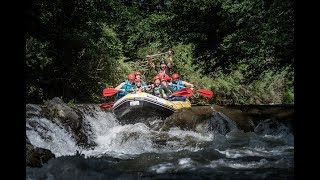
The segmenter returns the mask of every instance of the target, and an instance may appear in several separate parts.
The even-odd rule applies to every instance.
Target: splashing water
[[[31,117],[27,119],[27,136],[33,145],[51,150],[58,158],[51,160],[41,168],[33,168],[27,167],[27,179],[40,178],[46,179],[73,178],[90,178],[94,177],[98,179],[113,178],[125,178],[148,177],[169,178],[185,177],[192,178],[230,178],[234,177],[241,178],[266,178],[281,177],[285,178],[293,176],[294,136],[284,125],[278,124],[278,131],[268,129],[270,122],[261,123],[253,132],[244,132],[237,129],[235,123],[222,114],[213,116],[210,123],[212,123],[211,130],[207,133],[198,133],[191,130],[184,130],[177,127],[172,128],[167,131],[156,131],[146,125],[141,123],[121,125],[110,112],[104,112],[96,108],[92,108],[88,111],[81,110],[84,116],[89,140],[95,142],[96,146],[85,148],[77,146],[71,132],[63,127],[56,119],[50,120],[43,117]],[[61,174],[62,168],[70,167],[72,170]],[[81,152],[82,156],[76,155],[77,151]]]

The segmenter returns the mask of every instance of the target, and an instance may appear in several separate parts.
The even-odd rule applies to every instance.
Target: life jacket
[[[145,82],[142,80],[141,81],[141,85],[142,87],[147,86]]]
[[[172,94],[173,93],[173,89],[168,85],[164,86],[166,85],[161,85],[162,92],[162,96],[167,95],[168,96]]]
[[[161,97],[161,91],[160,93],[161,85],[154,87],[153,92],[154,95],[158,97]]]
[[[119,91],[117,94],[117,99],[119,99],[126,95],[132,90],[133,86],[135,86],[135,85],[134,83],[130,84],[131,83],[127,80],[126,79],[125,84],[120,88],[125,90],[125,92]]]
[[[175,91],[185,88],[185,87],[180,79],[176,82],[171,82],[171,85],[174,91]]]
[[[159,74],[163,75],[162,76],[162,79],[165,75],[166,73],[169,77],[170,75],[170,71],[169,67],[166,66],[165,70],[161,70],[161,69],[159,66],[158,73]]]

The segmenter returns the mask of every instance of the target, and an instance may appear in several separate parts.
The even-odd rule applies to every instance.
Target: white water
[[[34,117],[27,120],[27,131],[26,133],[30,141],[35,147],[39,147],[51,150],[57,157],[65,155],[74,155],[78,151],[86,156],[86,157],[93,156],[97,157],[107,155],[120,158],[130,155],[137,155],[142,153],[153,152],[161,153],[164,152],[174,152],[183,150],[196,151],[202,149],[197,145],[207,141],[212,141],[214,135],[210,134],[203,135],[192,131],[185,131],[178,128],[173,128],[166,132],[160,132],[152,130],[145,124],[141,123],[121,125],[110,112],[105,112],[95,109],[94,111],[84,115],[84,124],[88,124],[91,125],[85,128],[91,128],[87,131],[91,141],[93,141],[98,145],[88,149],[84,149],[76,145],[71,133],[64,128],[58,120],[53,121],[43,118]],[[168,141],[163,145],[159,146],[152,141],[160,135],[164,135]],[[36,124],[36,126],[32,126],[32,124]]]
[[[29,118],[27,125],[26,124],[27,129],[26,134],[30,141],[35,147],[39,147],[43,148],[48,149],[58,157],[58,156],[67,155],[73,155],[79,148],[76,144],[70,133],[65,130],[65,129],[60,122],[55,119],[51,121],[45,118],[31,118],[30,120]],[[32,123],[36,125],[36,127],[32,127]],[[32,130],[27,130],[30,128]]]
[[[294,164],[293,162],[294,136],[288,132],[271,134],[262,134],[266,132],[272,132],[267,129],[261,134],[254,132],[246,133],[238,129],[234,129],[225,134],[225,124],[220,117],[212,118],[216,128],[222,132],[215,131],[204,133],[200,133],[173,128],[167,131],[156,131],[141,123],[121,125],[110,112],[104,112],[95,106],[86,106],[81,110],[83,117],[83,126],[90,142],[94,142],[97,145],[89,148],[82,148],[78,146],[73,138],[72,131],[65,129],[58,119],[49,120],[43,117],[39,117],[42,113],[32,112],[33,116],[27,119],[27,137],[34,146],[48,149],[57,156],[74,155],[78,151],[86,157],[79,156],[63,157],[51,160],[41,168],[28,168],[28,179],[90,179],[95,175],[101,179],[108,179],[113,178],[124,179],[128,176],[120,176],[112,172],[116,171],[126,174],[132,174],[141,177],[141,173],[147,177],[169,178],[179,174],[186,178],[222,178],[231,179],[235,178],[244,179],[272,179],[281,175],[282,177],[291,176]]]
[[[235,149],[228,149],[224,150],[214,149],[221,153],[226,155],[227,158],[236,158],[250,156],[269,157],[277,155],[283,155],[284,151],[288,150],[292,150],[295,148],[292,146],[281,146],[270,149],[268,148],[250,147],[243,147]]]

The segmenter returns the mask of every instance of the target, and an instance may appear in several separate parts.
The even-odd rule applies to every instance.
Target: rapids
[[[82,124],[89,145],[78,144],[73,130],[59,121],[58,117],[47,118],[41,114],[41,107],[34,108],[26,118],[26,135],[33,146],[48,149],[56,156],[41,167],[26,167],[26,179],[95,179],[118,178],[134,179],[141,178],[156,178],[160,179],[183,178],[193,179],[212,178],[221,178],[225,179],[234,178],[254,179],[277,178],[293,178],[294,160],[294,136],[291,128],[280,122],[270,127],[271,119],[261,120],[252,132],[246,132],[238,128],[235,122],[221,113],[210,115],[207,125],[203,125],[202,130],[186,129],[179,127],[171,127],[165,130],[158,127],[154,128],[141,123],[131,124],[122,124],[109,112],[102,111],[97,105],[81,105],[76,108],[82,115],[83,120]],[[155,119],[153,123],[157,124],[159,120]]]

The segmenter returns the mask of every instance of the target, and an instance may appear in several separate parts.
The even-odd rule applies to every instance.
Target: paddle
[[[201,95],[205,97],[212,98],[213,96],[213,91],[208,90],[204,89],[198,89],[197,92]]]
[[[181,90],[176,91],[176,92],[173,93],[176,93],[177,91],[178,93],[176,94],[183,94],[180,96],[183,96],[188,95],[185,97],[189,97],[193,95],[192,92],[190,89],[183,86],[177,85],[175,85],[173,86],[184,87],[183,89],[180,89],[184,91],[180,92],[178,92],[178,91],[180,91]],[[196,90],[199,94],[205,97],[212,98],[213,96],[213,92],[209,90],[205,89],[199,89],[197,90]],[[191,92],[190,94],[190,92],[186,92],[184,89],[190,90]]]
[[[105,88],[103,91],[103,96],[106,97],[111,96],[117,93],[118,91],[114,88]],[[100,107],[105,109],[110,108],[114,105],[114,102],[109,102],[105,103],[102,103],[100,106]]]
[[[109,102],[105,103],[102,103],[100,106],[100,107],[105,109],[110,108],[114,105],[114,102]]]
[[[104,97],[111,96],[117,93],[117,90],[114,88],[105,88],[103,91],[103,95]]]
[[[171,96],[178,96],[191,97],[193,94],[192,90],[191,90],[187,88],[183,88],[183,89],[178,90],[172,93]]]

